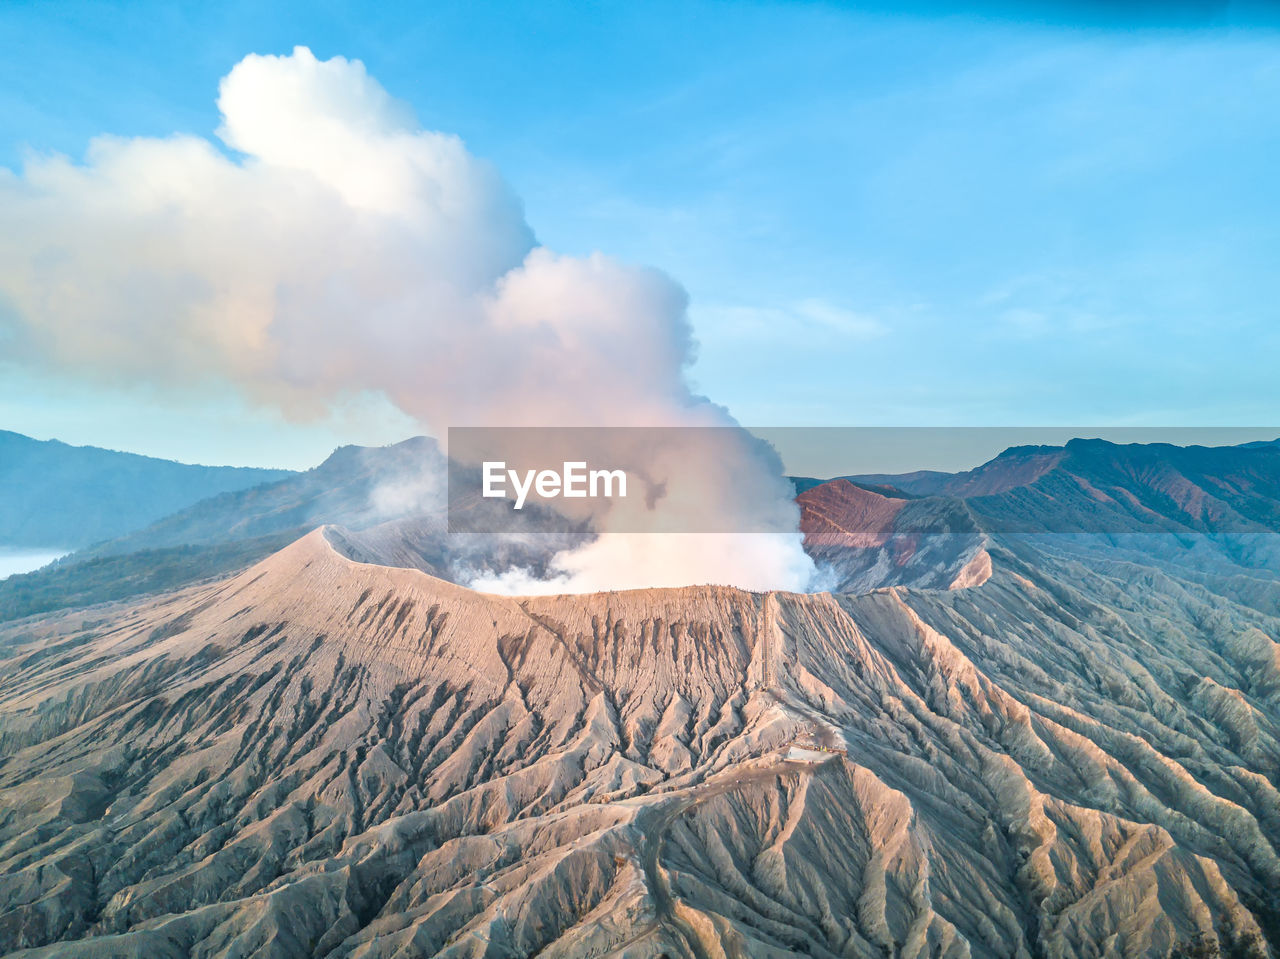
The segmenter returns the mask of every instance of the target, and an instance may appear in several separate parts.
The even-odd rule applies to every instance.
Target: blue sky
[[[217,81],[244,55],[310,46],[318,56],[359,58],[390,93],[412,105],[424,127],[459,134],[472,152],[493,161],[519,197],[540,242],[571,255],[598,251],[665,270],[688,290],[699,351],[690,378],[745,423],[767,425],[1263,425],[1280,421],[1280,280],[1274,265],[1280,257],[1280,34],[1272,17],[1237,5],[1043,4],[930,5],[678,4],[383,5],[317,4],[6,4],[0,11],[0,164],[19,170],[26,151],[81,156],[91,136],[214,135]],[[389,412],[301,426],[227,395],[185,400],[92,387],[9,366],[0,385],[0,427],[193,460],[299,466],[316,461],[337,442],[388,442],[412,427]]]

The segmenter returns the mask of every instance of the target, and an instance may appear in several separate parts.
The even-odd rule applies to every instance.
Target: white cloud
[[[782,306],[731,305],[703,307],[699,312],[707,323],[732,331],[735,335],[766,339],[785,339],[792,342],[807,337],[830,337],[842,340],[867,340],[879,338],[889,333],[889,326],[878,317],[846,308],[820,298],[807,298]]]
[[[887,326],[878,318],[841,307],[820,299],[812,298],[801,301],[795,308],[795,313],[802,321],[848,338],[869,338],[881,336],[888,332]]]

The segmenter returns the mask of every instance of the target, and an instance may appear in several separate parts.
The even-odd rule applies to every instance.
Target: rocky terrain
[[[235,578],[142,604],[26,621],[6,629],[0,676],[1,943],[25,955],[400,955],[1059,956],[1160,955],[1213,941],[1249,953],[1276,931],[1280,658],[1276,618],[1155,570],[991,544],[992,576],[967,590],[883,589],[863,595],[752,594],[711,587],[518,600],[481,595],[413,571],[357,564],[339,555],[319,530]]]
[[[1263,530],[1123,534],[985,533],[972,500],[893,497],[832,483],[801,499],[811,548],[858,557],[866,590],[804,595],[702,587],[531,598],[486,596],[416,570],[356,561],[357,552],[408,548],[406,528],[365,535],[320,528],[237,575],[157,597],[20,620],[0,628],[0,954],[54,957],[316,956],[929,957],[1269,956],[1280,938],[1280,583]],[[897,561],[913,515],[957,526]],[[1231,494],[1235,516],[1264,516],[1260,480],[1251,497]]]

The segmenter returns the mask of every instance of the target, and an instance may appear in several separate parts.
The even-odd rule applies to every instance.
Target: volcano
[[[1213,485],[1252,532],[1190,531],[1183,506],[1179,528],[1125,535],[991,532],[991,502],[942,497],[897,498],[840,483],[801,500],[812,545],[859,557],[865,589],[811,594],[760,593],[710,586],[526,598],[486,595],[415,570],[357,561],[345,532],[322,526],[238,574],[169,593],[18,620],[0,627],[0,940],[5,954],[54,957],[771,956],[1040,957],[1268,955],[1280,932],[1280,583],[1266,548],[1238,549],[1231,536],[1263,537],[1266,489],[1245,468]],[[912,515],[955,527],[901,561]],[[993,496],[1042,495],[1055,466]],[[1150,481],[1151,472],[1092,486],[1119,502],[1119,489]]]

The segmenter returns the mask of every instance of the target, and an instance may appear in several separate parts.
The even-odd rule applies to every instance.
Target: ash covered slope
[[[885,590],[862,596],[756,594],[710,587],[517,600],[478,594],[413,571],[360,565],[341,557],[318,531],[235,578],[87,620],[83,612],[11,625],[0,639],[0,945],[45,956],[662,956],[1037,956],[1160,955],[1207,936],[1248,954],[1277,923],[1280,745],[1280,621],[1155,570],[993,545],[994,574],[979,588],[949,591]]]

